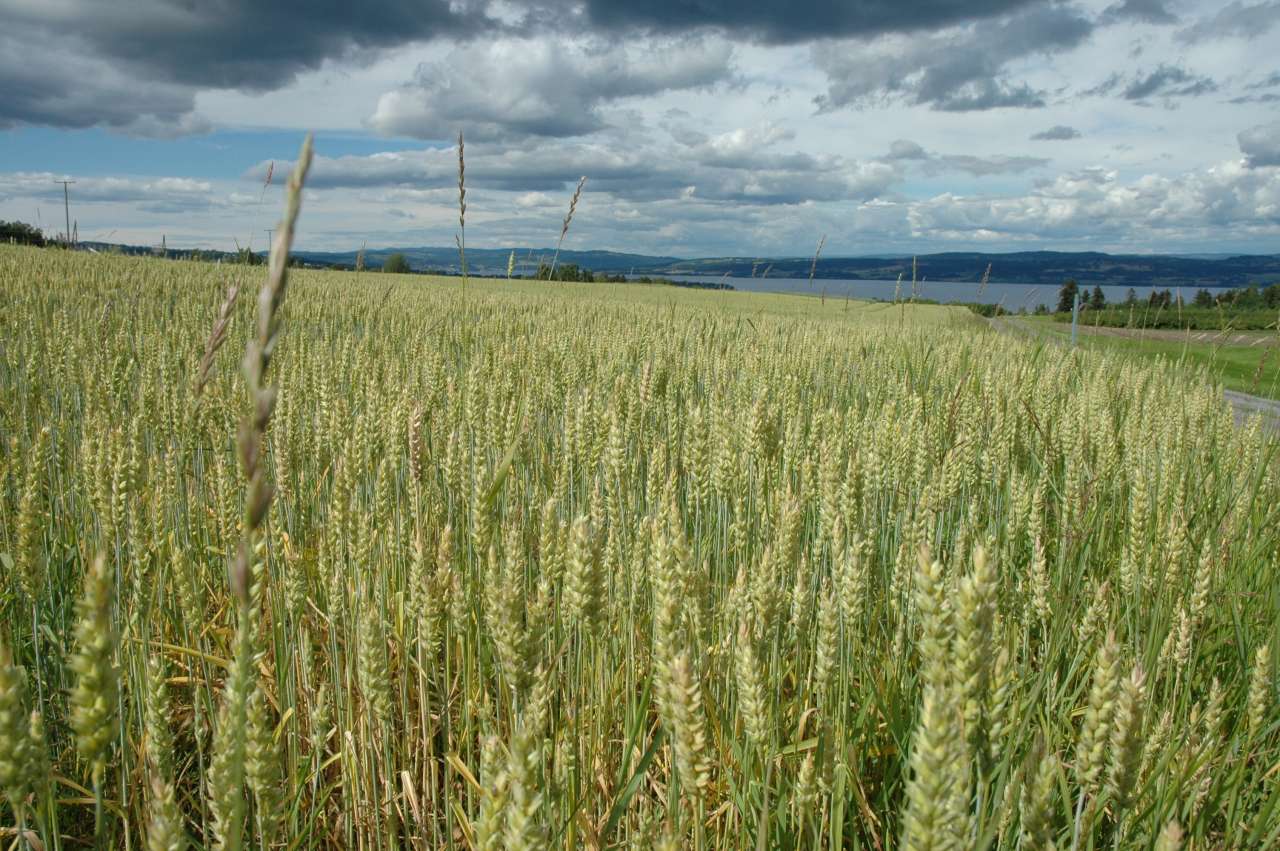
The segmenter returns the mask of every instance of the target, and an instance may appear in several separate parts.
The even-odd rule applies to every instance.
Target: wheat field
[[[998,338],[952,309],[637,287],[289,272],[287,299],[262,269],[0,247],[0,571],[0,840],[16,848],[839,848],[896,849],[1276,848],[1280,843],[1280,734],[1274,658],[1278,629],[1276,444],[1255,422],[1237,426],[1216,388],[1159,366]]]

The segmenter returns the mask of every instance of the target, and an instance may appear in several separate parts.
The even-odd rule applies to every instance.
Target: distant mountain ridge
[[[1070,277],[1085,285],[1180,287],[1234,287],[1280,280],[1280,255],[1254,255],[1219,258],[1194,258],[1163,255],[1113,255],[1096,252],[1043,252],[996,253],[952,252],[923,255],[914,258],[915,275],[933,283],[980,281],[990,265],[990,282],[1058,285]],[[800,257],[758,261],[753,258],[713,258],[682,261],[660,270],[669,274],[728,274],[732,277],[751,276],[753,266],[758,276],[770,264],[770,277],[808,277],[813,259]],[[901,274],[905,281],[912,279],[913,257],[820,258],[814,269],[814,278],[851,278],[894,280]]]
[[[991,283],[1021,283],[1057,286],[1070,277],[1086,287],[1092,285],[1169,288],[1237,288],[1256,283],[1264,285],[1280,281],[1280,255],[1127,255],[1092,252],[1031,251],[1006,253],[948,252],[908,256],[821,257],[815,267],[812,257],[728,257],[687,258],[596,250],[565,250],[560,251],[558,262],[601,273],[629,275],[807,278],[811,268],[816,279],[911,280],[914,262],[917,278],[930,283],[972,283],[980,281],[989,265]],[[510,256],[515,252],[514,275],[534,277],[540,263],[551,261],[555,248],[467,248],[468,270],[472,275],[506,277]],[[404,254],[413,271],[460,274],[457,247],[390,247],[365,250],[365,268],[376,271],[391,254]],[[295,250],[293,255],[311,265],[353,269],[359,252]],[[132,254],[156,254],[155,248],[83,241],[82,246],[101,251],[117,250]],[[207,250],[168,249],[168,257],[199,256],[209,260],[234,258],[233,253]]]
[[[496,249],[468,247],[466,251],[468,270],[470,274],[505,276],[511,255],[515,253],[514,274],[533,277],[540,263],[550,263],[555,255],[555,248],[504,248]],[[560,250],[558,264],[574,264],[593,271],[628,274],[633,268],[638,273],[647,273],[660,266],[682,262],[682,258],[634,254],[595,250]],[[377,269],[392,254],[403,254],[414,271],[435,270],[455,274],[460,273],[458,248],[450,247],[369,248],[363,253],[366,268]],[[313,263],[354,267],[359,251],[323,252],[296,250],[293,254]]]
[[[947,252],[921,255],[914,257],[917,277],[935,283],[980,281],[989,264],[991,283],[1058,284],[1070,277],[1083,284],[1143,287],[1235,287],[1280,281],[1280,255],[1195,256],[1151,255],[1116,255],[1098,252],[1031,251],[1011,253]],[[753,277],[808,278],[813,257],[731,257],[683,258],[602,251],[560,251],[559,263],[615,274],[648,274]],[[894,280],[901,274],[906,281],[911,279],[913,257],[887,255],[870,257],[820,257],[813,277]],[[468,268],[472,274],[505,276],[512,250],[516,255],[516,274],[533,275],[540,261],[550,262],[554,248],[467,249]],[[375,269],[392,253],[402,253],[415,270],[431,269],[451,273],[459,272],[456,247],[409,247],[366,250],[365,263]],[[357,252],[295,252],[308,261],[333,265],[354,265]]]

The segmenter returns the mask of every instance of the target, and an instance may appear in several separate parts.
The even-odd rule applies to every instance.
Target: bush
[[[410,266],[405,256],[401,253],[394,253],[387,257],[382,266],[383,273],[406,274],[411,272]]]
[[[7,243],[14,242],[20,244],[36,245],[42,248],[47,242],[41,232],[35,227],[26,223],[17,221],[9,222],[0,220],[0,242]]]

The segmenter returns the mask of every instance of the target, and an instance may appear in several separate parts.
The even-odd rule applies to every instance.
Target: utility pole
[[[68,245],[71,245],[71,227],[69,213],[69,195],[68,186],[76,182],[72,180],[56,180],[52,182],[63,184],[64,190],[64,211],[66,218],[66,223],[65,238]]]
[[[272,249],[273,243],[273,235],[274,229],[268,228],[264,229],[268,236],[267,256],[269,260]]]
[[[1078,289],[1073,299],[1072,318],[1072,322],[1071,343],[1073,348],[1077,346],[1078,336],[1078,324],[1080,304],[1080,295]]]

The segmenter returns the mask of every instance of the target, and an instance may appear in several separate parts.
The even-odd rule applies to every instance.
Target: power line
[[[69,195],[68,186],[76,182],[73,180],[55,180],[53,182],[62,184],[64,189],[64,211],[66,218],[66,223],[65,238],[69,246],[71,243],[71,227],[69,213]]]

